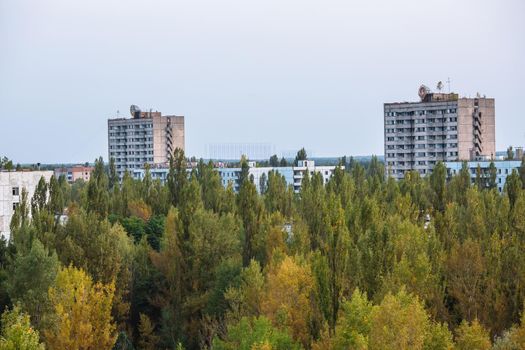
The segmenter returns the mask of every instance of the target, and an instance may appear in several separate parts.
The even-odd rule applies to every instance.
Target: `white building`
[[[248,162],[249,168],[249,177],[253,177],[253,181],[258,192],[261,193],[261,179],[264,175],[267,180],[269,171],[275,171],[285,177],[287,185],[292,185],[297,194],[300,190],[302,181],[306,172],[311,176],[315,173],[320,173],[323,179],[323,183],[326,184],[334,173],[336,166],[316,166],[314,160],[304,160],[298,162],[298,166],[280,167],[256,167],[256,162]],[[239,191],[240,181],[241,167],[235,168],[216,168],[221,178],[221,183],[226,188],[231,181],[235,192]],[[163,183],[166,181],[169,169],[164,167],[162,168],[151,168],[150,172],[153,179],[158,179]],[[134,169],[132,174],[134,179],[143,180],[145,173],[145,169]]]
[[[0,174],[0,234],[8,241],[10,237],[10,224],[15,208],[20,204],[23,188],[28,192],[28,202],[33,195],[36,187],[42,176],[48,183],[54,171],[30,171],[8,172],[1,171]]]

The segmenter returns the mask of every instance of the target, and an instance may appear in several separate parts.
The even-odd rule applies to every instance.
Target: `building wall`
[[[287,186],[293,186],[295,192],[298,193],[301,187],[302,181],[307,170],[311,176],[315,173],[321,173],[323,179],[323,183],[327,183],[335,171],[336,166],[315,166],[314,161],[305,161],[297,167],[249,167],[249,176],[253,178],[253,182],[258,192],[261,193],[260,183],[263,173],[267,180],[269,171],[275,171],[284,176]],[[242,168],[217,168],[222,184],[225,188],[231,183],[235,192],[239,191],[239,179]],[[164,183],[170,170],[164,167],[162,168],[151,168],[150,172],[153,179],[158,179]],[[140,180],[144,179],[145,173],[145,169],[134,169],[132,174],[135,179]],[[188,169],[189,174],[192,169]],[[345,166],[340,167],[344,169]]]
[[[0,234],[9,241],[10,235],[10,229],[9,227],[14,210],[13,205],[18,205],[20,202],[23,188],[28,192],[28,205],[33,195],[36,187],[42,176],[48,183],[54,171],[21,171],[19,172],[0,172]],[[17,188],[18,195],[12,193],[14,188]]]
[[[496,179],[496,183],[499,193],[503,192],[506,181],[507,176],[511,174],[514,170],[519,171],[521,161],[514,160],[508,161],[494,161],[497,176]],[[487,179],[489,177],[490,173],[489,174],[490,161],[471,161],[466,163],[471,177],[471,181],[474,183],[476,176],[478,164],[483,174]],[[464,162],[446,162],[445,165],[447,169],[449,176],[453,176],[458,175],[462,168]]]
[[[58,168],[54,170],[54,174],[57,179],[63,175],[66,179],[68,183],[73,183],[78,180],[81,179],[86,182],[89,181],[92,172],[94,168],[90,166],[87,167],[79,165],[68,168]]]
[[[459,160],[471,160],[471,150],[474,150],[473,156],[484,156],[490,158],[494,158],[496,153],[495,148],[495,100],[491,98],[462,98],[458,100],[458,128]],[[481,140],[481,151],[476,154],[474,119],[476,114],[481,122],[481,130],[480,134]]]

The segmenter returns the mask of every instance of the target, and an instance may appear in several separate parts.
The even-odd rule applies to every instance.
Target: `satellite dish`
[[[429,88],[424,85],[421,85],[418,91],[418,94],[422,101],[424,99],[426,95],[430,92]]]
[[[136,105],[131,105],[130,108],[130,113],[133,118],[136,118],[138,113],[140,116],[141,108]]]

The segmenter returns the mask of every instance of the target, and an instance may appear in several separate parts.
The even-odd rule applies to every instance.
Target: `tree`
[[[491,348],[491,344],[489,334],[479,323],[477,319],[473,319],[475,320],[471,323],[464,320],[459,327],[457,331],[456,340],[456,348],[459,350],[488,350]]]
[[[307,154],[305,148],[303,147],[298,151],[294,161],[294,165],[297,166],[299,161],[306,160],[307,160]]]
[[[497,178],[497,169],[493,161],[491,161],[489,167],[489,176],[488,185],[489,189],[495,189],[497,186],[497,182],[496,184]]]
[[[114,189],[114,188],[119,182],[119,178],[116,169],[115,158],[111,156],[109,164],[109,177],[108,181],[109,181],[108,185],[110,190]]]
[[[422,349],[425,341],[425,336],[429,326],[429,321],[428,316],[418,298],[411,295],[402,290],[396,295],[387,294],[379,306],[372,311],[371,318],[371,325],[369,343],[369,350],[382,349],[404,349],[408,350],[413,349]]]
[[[218,350],[261,350],[265,349],[284,350],[299,350],[300,346],[285,332],[273,327],[270,321],[264,317],[256,318],[242,318],[239,322],[228,327],[228,332],[224,340],[217,338],[214,339],[212,348]]]
[[[150,319],[147,315],[140,313],[139,334],[139,340],[138,344],[140,350],[153,350],[157,349],[157,345],[159,341],[159,337],[155,333],[154,326]]]
[[[279,163],[279,166],[282,167],[287,167],[288,165],[288,164],[287,160],[283,157],[282,157]]]
[[[515,168],[509,176],[508,175],[506,180],[504,189],[509,199],[510,204],[511,208],[513,207],[521,191],[522,185],[520,178],[517,171],[516,172]]]
[[[256,256],[255,247],[255,240],[256,240],[260,230],[261,212],[262,210],[256,189],[254,184],[250,181],[246,180],[242,182],[237,199],[237,209],[243,225],[244,238],[243,241],[243,266],[248,266],[250,260]]]
[[[108,187],[109,185],[108,178],[104,169],[104,163],[101,156],[99,159],[95,161],[95,166],[87,186],[85,205],[88,211],[92,211],[101,217],[106,217],[109,210],[109,196]]]
[[[237,286],[230,286],[225,293],[225,298],[229,306],[229,310],[228,319],[232,321],[239,321],[244,317],[259,316],[261,313],[261,302],[263,298],[264,288],[264,277],[261,271],[260,264],[255,260],[251,260],[249,265],[241,271],[239,285]]]
[[[71,266],[60,270],[54,286],[49,289],[49,297],[54,310],[53,315],[54,323],[43,332],[49,349],[69,349],[73,350],[80,349],[112,349],[116,339],[115,326],[111,313],[113,298],[115,289],[114,284],[93,283],[92,279],[82,270]]]
[[[13,302],[19,304],[24,311],[28,312],[32,319],[34,325],[39,329],[45,324],[43,318],[50,308],[47,291],[54,282],[59,268],[58,256],[54,253],[50,255],[39,240],[35,239],[28,254],[18,253],[13,264],[12,271],[9,276],[9,294]]]
[[[305,347],[309,346],[311,339],[308,330],[308,326],[312,314],[310,297],[314,284],[309,265],[304,264],[302,265],[290,257],[286,256],[280,265],[272,269],[268,274],[267,279],[266,292],[263,298],[262,305],[262,312],[266,316],[276,325],[284,328],[289,329],[295,340],[300,341]]]
[[[453,247],[449,255],[447,265],[447,283],[449,290],[449,295],[457,301],[456,308],[460,317],[468,320],[472,320],[479,317],[479,313],[482,309],[484,294],[484,261],[479,243],[470,239],[468,239],[461,244],[456,243]]]
[[[525,188],[525,154],[522,159],[521,164],[519,168],[519,173],[523,188],[524,190]]]
[[[513,148],[514,147],[510,146],[507,148],[507,152],[506,159],[509,160],[513,160],[514,158],[514,153]]]
[[[364,350],[368,348],[368,342],[371,326],[371,315],[374,308],[373,304],[368,300],[365,294],[356,289],[352,294],[351,299],[343,303],[341,309],[341,315],[338,320],[336,328],[336,335],[334,349],[338,350],[349,349],[360,349]]]
[[[269,162],[270,167],[279,167],[280,164],[277,155],[276,156],[275,154],[270,157]]]
[[[182,190],[187,182],[187,170],[186,172],[187,164],[183,149],[176,148],[173,154],[170,158],[169,165],[169,171],[167,179],[167,185],[169,189],[171,196],[171,201],[174,206],[177,206],[181,200]]]
[[[426,350],[454,350],[454,345],[453,338],[452,334],[445,323],[431,323],[425,338],[423,349]]]
[[[5,310],[1,318],[2,328],[0,338],[0,349],[5,350],[43,350],[45,349],[44,345],[39,342],[39,333],[31,327],[29,315],[22,312],[19,307],[15,306],[12,310]]]
[[[438,162],[434,168],[430,177],[430,181],[431,187],[433,191],[433,198],[434,208],[440,211],[443,211],[445,207],[446,180],[446,167],[442,162]]]

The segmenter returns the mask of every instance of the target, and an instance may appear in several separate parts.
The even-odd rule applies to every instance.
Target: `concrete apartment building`
[[[467,162],[467,165],[472,183],[475,183],[476,177],[477,177],[478,167],[481,172],[481,178],[487,181],[490,177],[490,164],[493,162],[496,170],[496,186],[499,192],[503,192],[507,177],[514,171],[518,172],[521,165],[521,160],[494,160],[496,161],[471,161]],[[445,164],[447,171],[449,177],[455,176],[459,174],[463,166],[463,162],[446,162]]]
[[[184,149],[185,145],[184,116],[164,115],[157,111],[142,112],[137,106],[132,105],[130,111],[132,118],[122,118],[108,119],[108,135],[109,159],[114,158],[117,172],[121,178],[126,171],[132,172],[134,169],[143,168],[145,163],[152,164],[160,164],[167,163],[176,148]]]
[[[53,174],[53,171],[20,171],[14,172],[0,171],[0,233],[5,239],[9,240],[10,236],[10,224],[15,208],[20,204],[23,188],[28,192],[28,204],[29,204],[38,183],[43,176],[47,183]]]
[[[89,181],[91,173],[95,169],[91,166],[75,165],[76,166],[65,168],[66,167],[54,169],[54,174],[57,179],[61,176],[65,176],[67,182],[71,184],[80,179],[86,182]]]
[[[316,166],[314,160],[303,160],[298,162],[298,166],[280,167],[256,167],[256,162],[248,162],[249,166],[249,176],[253,177],[253,181],[258,192],[261,193],[261,179],[264,175],[267,180],[269,171],[275,171],[284,176],[288,186],[292,185],[294,190],[297,194],[301,189],[302,181],[307,171],[311,177],[314,173],[320,173],[323,179],[323,183],[326,184],[334,173],[336,166]],[[222,185],[226,187],[231,183],[235,192],[238,192],[240,185],[240,181],[241,167],[231,168],[221,167],[223,168],[216,168],[221,178]],[[150,168],[150,174],[153,179],[157,179],[164,183],[167,179],[169,171],[168,167]],[[145,173],[145,169],[134,169],[132,173],[133,178],[140,180],[144,179]],[[188,169],[188,174],[190,173],[191,169]]]
[[[426,86],[422,85],[419,90],[420,102],[401,102],[384,104],[384,133],[385,163],[387,174],[397,179],[402,179],[406,171],[417,171],[423,176],[430,173],[438,161],[447,162],[482,159],[493,159],[496,153],[495,146],[495,102],[493,98],[480,97],[470,98],[460,98],[456,93],[433,93]]]

